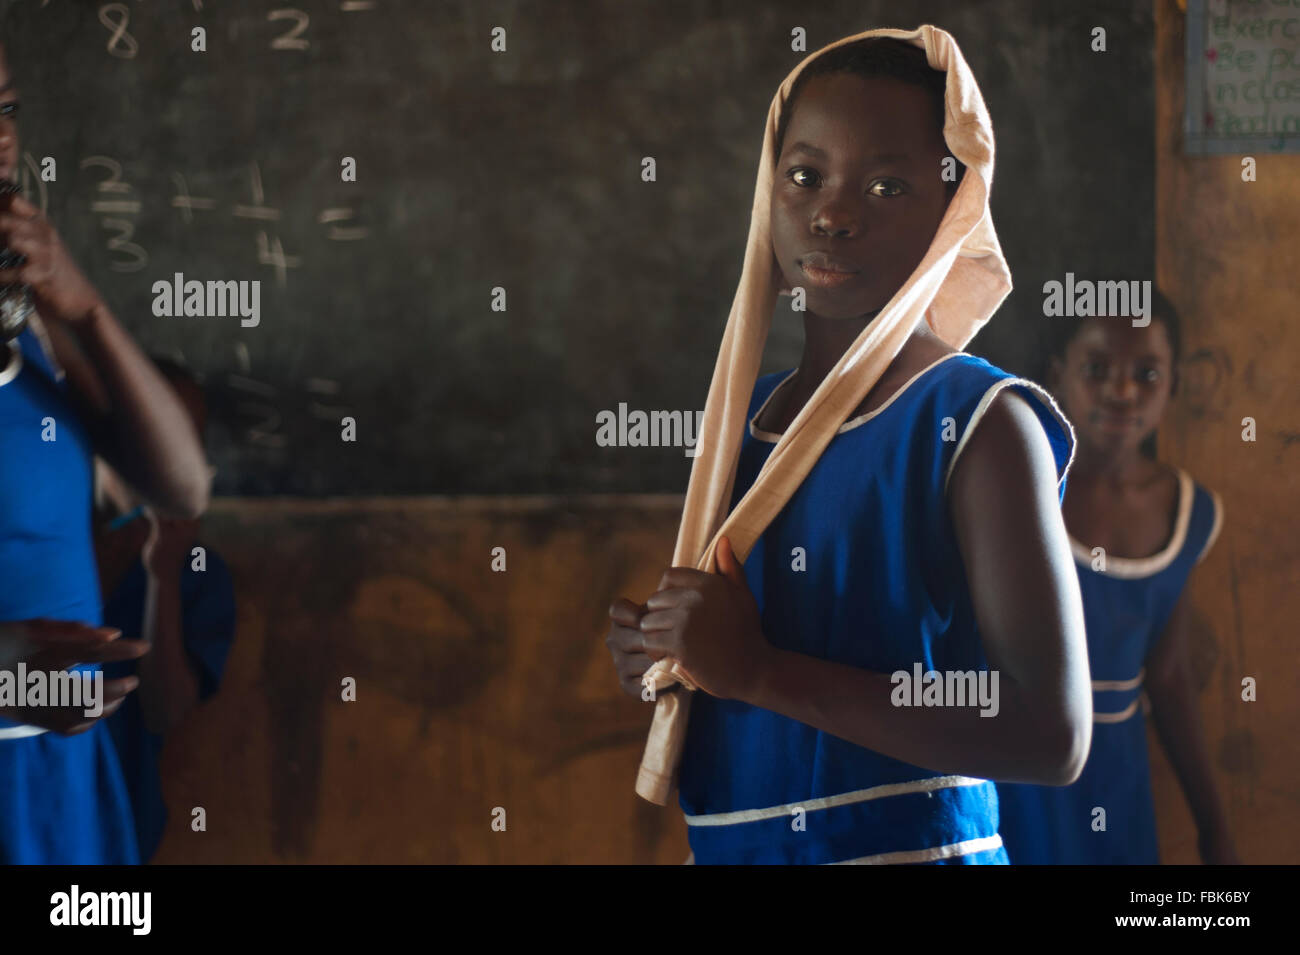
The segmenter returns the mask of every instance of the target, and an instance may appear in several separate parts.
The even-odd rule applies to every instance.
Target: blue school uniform
[[[67,398],[67,385],[31,325],[17,338],[17,356],[0,343],[0,361],[11,360],[0,379],[0,622],[45,617],[101,625],[100,592],[91,534],[93,452],[90,439]],[[85,733],[67,738],[0,718],[0,864],[132,864],[138,861],[132,816],[120,767],[106,725],[101,721]],[[54,440],[42,440],[52,425]]]
[[[209,698],[218,688],[234,634],[236,612],[232,582],[228,567],[216,551],[205,547],[205,570],[194,570],[192,559],[187,555],[180,580],[182,640],[197,680],[200,702]],[[161,785],[160,760],[164,737],[149,730],[145,724],[139,691],[129,695],[121,706],[107,721],[121,762],[133,809],[141,861],[151,860],[162,840],[168,816]],[[121,629],[126,638],[142,638],[147,576],[143,562],[138,558],[105,604],[104,617],[107,624]],[[105,668],[108,677],[117,678],[138,673],[138,660],[110,663]]]
[[[1194,565],[1200,562],[1217,536],[1223,512],[1218,498],[1179,469],[1179,504],[1171,541],[1157,556],[1139,559],[1106,557],[1105,569],[1095,569],[1091,547],[1071,538],[1083,601],[1094,696],[1094,725],[1090,755],[1078,781],[1066,787],[1045,787],[1022,784],[999,784],[1003,837],[1012,864],[1157,864],[1159,860],[1157,833],[1150,781],[1145,713],[1144,664],[1161,635]]]
[[[954,464],[987,406],[1003,387],[1012,387],[1028,399],[1049,438],[1062,484],[1073,450],[1073,432],[1044,390],[967,353],[954,353],[922,370],[882,407],[843,424],[801,485],[757,541],[743,569],[758,604],[765,636],[775,647],[883,673],[923,671],[987,671],[987,666],[947,501],[947,482]],[[698,692],[693,699],[680,774],[680,798],[696,863],[889,863],[1006,864],[999,834],[997,792],[991,781],[923,769],[858,746],[777,713]],[[749,427],[740,452],[732,508],[751,485],[779,436],[759,430],[754,422],[788,372],[759,377],[749,405]]]

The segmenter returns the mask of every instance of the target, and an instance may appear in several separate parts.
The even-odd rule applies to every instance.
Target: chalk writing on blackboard
[[[301,35],[307,30],[309,23],[309,15],[301,10],[288,8],[269,11],[267,17],[268,21],[291,20],[293,24],[288,32],[273,39],[270,45],[271,49],[282,50],[300,50],[307,49],[311,43]]]
[[[112,32],[107,44],[107,51],[114,56],[126,59],[133,59],[138,54],[138,42],[128,31],[130,20],[130,9],[125,3],[115,2],[106,4],[99,8],[98,17],[101,23]]]
[[[131,23],[130,7],[124,1],[101,4],[97,12],[99,21],[109,33],[105,48],[110,55],[122,59],[135,59],[139,52],[139,43],[130,31]],[[298,8],[279,8],[267,12],[266,19],[270,24],[283,22],[287,29],[269,40],[270,49],[281,51],[302,51],[310,48],[310,39],[306,36],[310,23],[310,14]],[[375,9],[376,0],[343,0],[338,7],[343,12],[357,12]],[[193,8],[196,12],[203,12],[202,0],[192,0]],[[42,0],[41,8],[48,6],[50,0]]]
[[[113,156],[91,155],[80,161],[80,169],[100,171],[89,207],[109,234],[104,243],[110,254],[109,268],[116,272],[129,273],[141,271],[150,261],[149,251],[139,242],[135,231],[145,203],[125,176],[121,162]],[[268,203],[259,162],[249,163],[249,201],[229,203],[224,211],[232,220],[254,223],[252,251],[257,264],[273,269],[279,289],[287,287],[288,272],[304,267],[304,256],[288,253],[277,230],[285,216],[279,207]],[[369,237],[371,229],[357,222],[358,213],[354,205],[337,205],[321,207],[313,215],[326,240],[333,242],[357,242]],[[187,228],[199,221],[196,213],[223,214],[219,199],[195,194],[185,173],[174,170],[169,175],[172,191],[170,205]],[[49,198],[35,157],[25,152],[21,171],[23,191],[45,212]]]
[[[173,172],[171,177],[175,188],[175,194],[171,201],[173,207],[181,210],[182,219],[186,224],[190,224],[194,221],[193,210],[212,211],[216,205],[216,200],[209,198],[199,198],[191,195],[185,177],[180,173]]]
[[[294,388],[280,388],[254,375],[247,345],[241,340],[233,343],[236,371],[228,372],[217,379],[216,388],[226,393],[235,417],[247,423],[233,426],[236,436],[248,446],[276,450],[288,448],[290,436],[283,431],[286,410],[297,421],[303,411],[316,420],[335,422],[353,411],[351,405],[339,402],[343,386],[337,380],[315,376],[308,377],[297,387],[302,390],[296,394]]]
[[[110,269],[119,272],[136,272],[144,268],[149,260],[147,251],[133,240],[135,221],[141,209],[141,202],[133,197],[134,191],[131,184],[122,180],[122,167],[116,159],[106,156],[89,156],[80,163],[82,169],[101,168],[108,171],[108,177],[97,183],[97,199],[91,203],[90,210],[103,216],[100,221],[102,228],[116,233],[107,240],[107,249],[116,255],[109,262]]]

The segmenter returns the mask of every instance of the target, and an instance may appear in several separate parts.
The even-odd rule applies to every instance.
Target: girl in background
[[[1207,865],[1238,862],[1212,775],[1188,665],[1188,599],[1183,591],[1193,567],[1203,559],[1220,531],[1223,511],[1219,498],[1178,468],[1154,459],[1153,435],[1176,388],[1181,335],[1177,312],[1164,296],[1154,290],[1151,322],[1143,328],[1110,316],[1070,324],[1051,350],[1045,379],[1074,426],[1078,445],[1062,507],[1082,590],[1094,695],[1092,749],[1080,779],[1065,788],[999,783],[1002,836],[1012,864],[1157,864],[1159,857],[1148,762],[1145,693],[1159,738],[1179,779],[1197,825],[1201,858]]]

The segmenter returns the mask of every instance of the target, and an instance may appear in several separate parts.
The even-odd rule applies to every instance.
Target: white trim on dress
[[[1213,503],[1214,519],[1207,541],[1193,564],[1199,564],[1205,557],[1217,539],[1223,523],[1223,505],[1219,494],[1213,490],[1209,491]]]
[[[1092,681],[1092,690],[1097,691],[1123,691],[1135,689],[1143,683],[1145,674],[1145,667],[1139,670],[1138,675],[1131,679],[1122,681]]]
[[[962,351],[956,351],[943,356],[916,373],[882,404],[873,410],[848,420],[836,430],[836,434],[841,434],[860,426],[884,411],[914,383],[922,376],[942,362],[961,355],[973,357]],[[797,369],[792,369],[790,373],[780,381],[749,421],[749,431],[754,438],[769,443],[776,443],[782,435],[757,428],[755,423],[780,388],[792,378]]]
[[[974,839],[929,849],[902,851],[866,856],[829,864],[836,865],[908,864],[926,862],[1001,848],[1004,844],[999,833],[992,836]]]
[[[16,338],[7,343],[12,354],[4,367],[0,369],[0,388],[17,378],[23,366],[23,358],[20,344]]]
[[[44,728],[25,724],[14,727],[6,728],[0,728],[0,740],[24,738],[39,735],[49,731]]]
[[[994,383],[984,394],[970,418],[962,435],[957,444],[945,475],[944,488],[945,496],[956,463],[979,422],[1000,392],[1007,387],[1018,385],[1027,387],[1035,396],[1041,400],[1057,419],[1068,436],[1070,453],[1065,466],[1061,470],[1057,483],[1058,489],[1066,477],[1075,457],[1076,441],[1072,426],[1050,394],[1039,384],[1024,378],[1007,378]]]
[[[1124,710],[1117,712],[1096,712],[1094,709],[1093,719],[1094,723],[1099,723],[1110,724],[1123,722],[1134,716],[1137,711],[1139,704],[1139,699],[1135,698]]]
[[[1175,468],[1178,474],[1179,499],[1173,534],[1168,544],[1159,553],[1145,558],[1105,557],[1106,571],[1092,571],[1105,576],[1123,579],[1138,579],[1152,576],[1166,569],[1178,556],[1185,544],[1195,497],[1195,490],[1191,477],[1180,468]],[[1072,552],[1077,561],[1091,568],[1093,557],[1088,547],[1070,535],[1069,539]]]
[[[797,809],[813,812],[892,796],[933,791],[947,788],[982,785],[990,781],[984,779],[954,775],[950,775],[900,783],[887,784],[828,797],[821,797],[774,807],[697,815],[684,814],[688,825],[697,827],[733,825],[789,816]]]

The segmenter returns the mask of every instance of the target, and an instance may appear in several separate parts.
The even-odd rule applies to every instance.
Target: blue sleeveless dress
[[[182,639],[189,663],[197,679],[200,703],[211,697],[219,687],[235,631],[236,611],[233,581],[227,565],[215,549],[207,547],[205,570],[195,571],[187,552],[180,581]],[[141,861],[150,861],[162,843],[168,817],[162,785],[161,762],[164,737],[147,729],[138,691],[128,695],[120,708],[106,720],[120,761],[131,802]],[[114,592],[105,598],[104,622],[122,630],[124,638],[142,638],[148,577],[143,561],[138,557]],[[106,664],[106,677],[118,678],[138,674],[138,660]]]
[[[67,397],[67,387],[31,325],[18,338],[20,365],[0,342],[0,365],[10,362],[0,374],[0,567],[0,621],[44,617],[101,625],[100,591],[91,533],[93,453],[89,437]],[[139,860],[131,813],[123,777],[107,726],[102,720],[86,733],[64,738],[0,718],[0,864],[134,864]],[[54,419],[56,440],[42,441],[43,418]]]
[[[966,353],[954,353],[922,370],[882,407],[843,424],[803,483],[756,543],[743,568],[759,606],[765,638],[780,648],[887,674],[902,670],[988,670],[946,498],[947,477],[988,404],[1004,386],[1017,389],[1035,410],[1055,452],[1061,494],[1073,447],[1073,432],[1045,390]],[[697,692],[693,699],[680,774],[680,799],[696,863],[870,863],[1004,864],[996,787],[989,780],[932,772],[868,750],[771,711]],[[751,485],[779,436],[760,431],[753,422],[790,371],[759,377],[749,407],[750,423],[740,454],[732,508]]]
[[[1159,864],[1157,832],[1150,780],[1145,715],[1148,705],[1142,686],[1145,662],[1161,635],[1194,565],[1209,551],[1222,523],[1222,507],[1218,497],[1179,469],[1179,505],[1170,542],[1157,556],[1139,559],[1106,557],[1104,571],[1084,543],[1071,539],[1083,599],[1094,700],[1094,723],[1091,750],[1081,777],[1067,788],[999,783],[1003,837],[1012,864],[1071,864],[1090,865]]]

